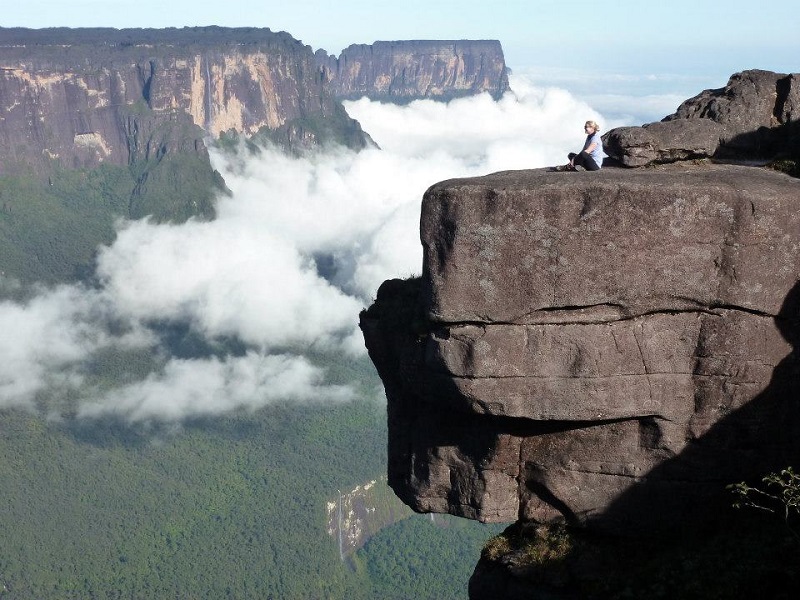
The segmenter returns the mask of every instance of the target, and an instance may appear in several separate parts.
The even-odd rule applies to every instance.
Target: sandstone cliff
[[[423,199],[422,234],[425,258],[419,294],[412,283],[386,285],[361,321],[368,347],[384,381],[390,403],[390,485],[417,510],[448,512],[487,521],[561,520],[615,531],[667,524],[686,508],[729,483],[799,457],[793,439],[800,431],[797,409],[783,391],[794,368],[797,274],[800,270],[799,180],[748,167],[712,166],[633,172],[611,170],[569,177],[538,171],[501,173],[481,178],[445,182],[432,187]],[[673,507],[655,511],[644,503],[618,515],[609,510],[623,498],[649,486],[664,490]],[[384,307],[414,302],[418,313],[397,324]]]
[[[352,45],[342,51],[338,59],[321,51],[316,53],[317,60],[332,91],[338,98],[353,99],[366,96],[374,100],[405,102],[421,98],[445,100],[487,91],[496,99],[509,89],[508,77],[502,49],[499,41],[489,40],[432,41],[420,40],[416,41],[380,41],[370,45]]]
[[[54,166],[69,168],[93,167],[102,163],[125,165],[139,156],[167,152],[204,152],[203,138],[229,132],[250,136],[263,131],[274,141],[294,147],[335,140],[356,148],[364,147],[368,139],[357,123],[348,117],[336,98],[370,97],[405,101],[430,97],[444,99],[487,91],[497,98],[509,88],[501,45],[495,41],[438,41],[376,42],[373,46],[353,45],[337,59],[312,50],[286,33],[275,33],[267,29],[206,27],[155,30],[75,29],[0,29],[0,176],[31,165],[36,171]],[[164,124],[181,124],[180,131],[168,126],[169,135],[160,135]]]
[[[231,131],[251,135],[265,128],[289,142],[314,142],[321,132],[310,126],[314,121],[340,122],[347,141],[358,147],[364,145],[364,135],[325,88],[311,50],[287,34],[261,29],[224,29],[211,27],[176,30],[30,30],[0,29],[0,105],[3,109],[0,119],[0,174],[9,173],[22,165],[74,167],[91,167],[103,163],[125,165],[139,156],[168,151],[204,151],[202,137]],[[163,123],[181,123],[180,135],[152,135],[164,130]]]

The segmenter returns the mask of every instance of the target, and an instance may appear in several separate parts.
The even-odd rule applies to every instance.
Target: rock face
[[[273,33],[266,29],[224,29],[213,27],[157,30],[66,29],[46,30],[0,29],[0,176],[25,165],[33,165],[36,169],[55,165],[66,168],[91,167],[104,163],[126,165],[139,153],[204,151],[203,137],[230,131],[250,135],[264,128],[291,142],[314,142],[319,133],[308,125],[314,120],[343,121],[356,147],[365,145],[364,137],[357,123],[348,118],[340,105],[325,88],[310,49],[285,33]],[[165,123],[181,125],[165,138],[145,134],[164,130]]]
[[[681,104],[675,113],[666,117],[662,121],[638,127],[624,127],[611,130],[603,136],[605,152],[627,167],[705,157],[767,159],[783,154],[797,154],[800,149],[800,74],[782,74],[760,70],[750,70],[732,75],[725,88],[705,91]]]
[[[205,152],[204,137],[233,132],[250,136],[263,131],[274,141],[295,148],[335,140],[357,149],[365,146],[369,141],[357,122],[349,118],[337,98],[369,97],[404,101],[430,97],[444,99],[487,91],[497,97],[509,88],[501,44],[495,41],[423,42],[378,42],[371,46],[350,46],[337,60],[320,50],[317,54],[286,33],[274,33],[267,29],[208,27],[160,30],[58,29],[0,29],[0,176],[26,168],[41,172],[53,168],[92,168],[100,164],[127,165],[142,154]]]
[[[318,63],[333,92],[338,98],[353,99],[366,96],[372,99],[402,103],[421,98],[445,100],[487,91],[496,99],[510,89],[501,43],[494,40],[427,41],[380,41],[370,45],[352,45],[342,51],[338,59],[319,50],[316,55]]]
[[[224,181],[213,169],[205,143],[224,134],[223,145],[236,136],[266,140],[292,152],[336,142],[357,150],[372,142],[335,96],[327,73],[318,63],[312,50],[286,33],[274,33],[267,29],[206,27],[175,29],[0,29],[0,274],[23,281],[45,280],[52,283],[90,275],[94,264],[94,248],[113,241],[115,221],[149,216],[158,221],[181,222],[189,218],[213,217],[216,194],[224,192]],[[497,89],[491,74],[495,58],[501,65],[498,77],[505,74],[499,43],[429,43],[419,53],[406,55],[406,69],[416,75],[407,81],[423,87],[403,89],[406,99],[452,90],[454,94]]]
[[[800,457],[800,372],[795,347],[800,339],[800,213],[800,180],[754,167],[672,165],[640,171],[605,169],[598,173],[509,172],[436,184],[424,195],[421,224],[424,259],[422,280],[386,282],[361,320],[367,346],[384,383],[389,404],[389,483],[400,497],[417,511],[446,512],[484,521],[553,521],[623,535],[687,526],[708,518],[726,500],[724,485],[797,462]]]

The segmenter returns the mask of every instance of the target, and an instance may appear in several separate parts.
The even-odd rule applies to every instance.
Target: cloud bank
[[[216,416],[242,409],[252,411],[275,402],[308,401],[311,397],[317,402],[338,402],[352,399],[355,395],[351,387],[323,385],[323,371],[301,357],[282,355],[267,355],[251,352],[245,356],[192,360],[172,359],[162,373],[152,374],[142,381],[112,390],[101,399],[83,404],[78,412],[78,417],[121,416],[133,422],[156,420],[179,421],[188,418]]]
[[[567,152],[583,145],[583,121],[593,118],[605,129],[621,123],[604,122],[603,115],[562,89],[536,87],[524,78],[512,78],[513,91],[495,103],[487,94],[444,103],[417,101],[401,107],[361,99],[345,106],[381,147],[356,153],[340,148],[296,158],[268,148],[252,156],[244,149],[231,153],[212,152],[212,159],[233,194],[217,200],[217,218],[210,222],[192,221],[179,225],[139,221],[122,224],[112,245],[100,249],[97,264],[98,289],[65,286],[42,292],[26,303],[0,303],[0,325],[7,334],[0,341],[0,407],[19,406],[35,407],[45,399],[69,393],[76,401],[75,414],[86,419],[110,414],[135,422],[151,420],[173,421],[259,408],[277,400],[330,402],[353,398],[354,387],[327,385],[324,371],[307,356],[329,354],[364,357],[363,341],[357,327],[358,311],[369,304],[383,279],[420,273],[419,213],[421,197],[429,185],[444,179],[564,163]],[[137,380],[102,389],[87,384],[88,365],[98,353],[127,347],[158,355],[157,368]],[[219,339],[236,340],[246,351],[194,358],[171,356],[158,327],[178,323],[212,345]]]

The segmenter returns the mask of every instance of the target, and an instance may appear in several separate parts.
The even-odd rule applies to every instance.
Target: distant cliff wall
[[[334,94],[339,98],[354,99],[365,96],[375,100],[406,102],[421,98],[444,100],[486,92],[497,98],[510,89],[504,57],[500,42],[493,40],[472,40],[450,41],[421,40],[417,41],[379,41],[369,45],[352,45],[342,51],[338,58],[327,55],[323,50],[316,53],[318,63]]]
[[[280,133],[288,142],[315,143],[314,121],[347,121],[357,147],[365,143],[357,123],[348,118],[336,99],[326,91],[311,49],[284,33],[273,33],[266,29],[224,29],[211,27],[176,30],[36,30],[0,29],[0,174],[8,173],[22,165],[74,167],[89,167],[104,163],[125,165],[139,154],[168,151],[204,151],[202,136],[231,131],[251,135],[262,129]],[[183,135],[156,140],[141,135],[143,131],[159,130],[164,121],[184,123]]]
[[[426,98],[446,99],[488,91],[497,98],[509,88],[501,44],[495,41],[434,41],[378,42],[370,46],[349,46],[338,59],[313,50],[285,33],[274,33],[267,29],[233,29],[208,27],[158,30],[66,29],[0,29],[0,176],[28,167],[38,172],[52,167],[73,168],[93,167],[103,163],[119,165],[168,152],[205,152],[203,136],[234,132],[249,136],[265,131],[272,140],[290,146],[308,146],[333,139],[355,148],[364,147],[368,139],[356,121],[349,118],[336,98],[368,97],[398,101]],[[159,136],[166,122],[169,135]]]

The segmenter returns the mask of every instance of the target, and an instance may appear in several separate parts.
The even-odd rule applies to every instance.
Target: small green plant
[[[484,557],[491,561],[498,561],[505,555],[512,551],[512,547],[507,537],[502,533],[489,539],[484,546],[482,553]]]
[[[792,534],[800,539],[800,534],[793,528],[792,523],[800,513],[800,474],[795,473],[790,465],[778,473],[770,473],[763,477],[764,488],[753,487],[744,482],[733,484],[726,487],[734,493],[736,498],[733,504],[734,508],[748,507],[781,515]]]
[[[574,544],[569,533],[562,524],[546,525],[530,523],[519,527],[512,527],[487,541],[483,549],[484,558],[494,561],[500,560],[504,557],[513,555],[515,564],[528,566],[532,565],[545,566],[558,564],[566,559],[573,549]]]
[[[776,160],[769,164],[768,167],[774,170],[785,173],[793,177],[800,177],[800,160],[786,158],[788,159],[782,159]]]

